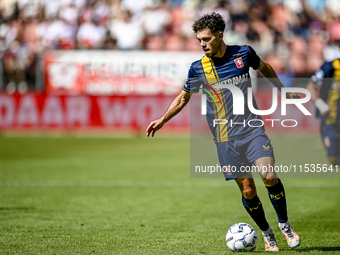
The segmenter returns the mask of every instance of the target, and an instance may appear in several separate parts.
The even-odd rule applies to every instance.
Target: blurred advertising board
[[[145,130],[151,120],[155,119],[162,115],[173,99],[173,96],[91,96],[84,95],[78,96],[67,96],[39,94],[30,93],[25,95],[9,95],[4,93],[0,95],[0,129],[25,128],[58,128],[65,129],[88,128],[113,128],[131,130]],[[166,125],[171,129],[182,128],[188,128],[190,120],[189,113],[189,108],[187,108]]]
[[[0,94],[0,130],[11,130],[17,128],[34,129],[48,128],[72,129],[87,128],[98,128],[124,130],[134,130],[140,132],[144,132],[150,121],[157,119],[163,114],[173,100],[174,96],[159,95],[153,96],[139,96],[135,95],[123,96],[99,96],[81,95],[77,96],[67,95],[54,95],[29,93],[24,95],[9,95],[5,93]],[[262,116],[265,126],[268,131],[275,131],[284,133],[288,132],[309,131],[316,132],[319,128],[319,121],[315,118],[314,113],[315,108],[312,102],[309,102],[304,105],[314,116],[306,116],[292,105],[285,116],[281,116],[279,107],[273,114]],[[185,107],[182,111],[164,126],[173,131],[186,131],[194,127],[205,132],[209,129],[205,117],[201,115],[201,103],[200,94],[196,94],[192,98],[189,105]],[[258,91],[255,95],[260,109],[266,109],[270,108],[270,102],[267,100],[270,95],[268,91]],[[291,125],[293,119],[297,123],[294,128],[284,127],[284,125]]]
[[[192,62],[202,57],[202,53],[198,52],[157,52],[135,51],[83,51],[49,51],[44,54],[43,61],[45,85],[47,94],[62,95],[78,95],[82,94],[91,95],[115,95],[119,96],[130,95],[173,95],[178,93],[186,80],[188,70]]]

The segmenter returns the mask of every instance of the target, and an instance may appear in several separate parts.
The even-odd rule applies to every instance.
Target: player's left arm
[[[284,86],[281,82],[276,73],[270,64],[260,59],[260,63],[258,69],[264,77],[276,87],[280,91]],[[287,98],[300,98],[300,96],[296,93],[287,93]]]

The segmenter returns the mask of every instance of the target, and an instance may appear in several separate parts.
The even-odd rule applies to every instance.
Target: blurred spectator
[[[112,20],[110,25],[110,29],[111,35],[117,42],[117,49],[123,50],[140,49],[142,48],[142,42],[144,39],[144,33],[141,22],[138,20],[133,19],[132,14],[128,11],[124,11],[119,19]]]
[[[106,26],[108,22],[109,16],[109,6],[108,4],[109,0],[105,0],[107,1],[99,1],[95,3],[94,7],[93,16],[93,20],[98,24],[103,26],[104,25]]]
[[[65,5],[61,8],[60,9],[59,13],[59,17],[70,25],[76,26],[78,22],[78,16],[79,12],[73,4],[69,4],[71,5]]]
[[[232,19],[239,18],[247,19],[248,13],[247,15],[248,6],[245,0],[236,0],[238,1],[232,0],[234,1],[229,1],[227,5],[229,7],[227,7],[229,12],[232,16]]]
[[[269,15],[270,10],[269,6],[266,2],[266,0],[254,0],[250,6],[249,11],[249,17],[253,20],[262,19],[264,22]]]
[[[18,15],[18,11],[17,0],[1,0],[0,9],[0,22],[2,22],[7,19],[7,20],[13,17],[13,16]]]
[[[301,11],[294,13],[297,15],[295,21],[296,21],[293,29],[295,33],[305,38],[306,39],[308,39],[309,27],[310,23],[312,22],[312,18],[303,1],[302,3],[302,7]]]
[[[340,1],[338,0],[327,0],[326,3],[326,8],[331,12],[334,17],[340,17]]]
[[[249,30],[249,26],[247,22],[245,20],[241,19],[236,19],[238,20],[234,20],[232,30],[228,31],[224,34],[224,40],[225,40],[227,44],[236,45],[241,44],[239,45],[245,44],[249,44],[247,37],[248,36],[246,36]]]
[[[20,12],[20,16],[25,19],[26,18],[30,18],[35,17],[39,14],[40,6],[40,1],[42,0],[18,0],[18,5]]]
[[[58,15],[60,6],[60,0],[42,0],[42,7],[44,11],[43,10],[43,15],[49,20],[55,19]]]
[[[166,36],[165,41],[165,50],[168,51],[180,51],[184,50],[185,46],[185,38],[178,34],[170,34]]]
[[[280,58],[278,55],[274,54],[268,54],[265,58],[264,60],[270,64],[273,68],[277,74],[277,75],[286,87],[292,87],[294,83],[294,75],[286,66],[284,59]]]
[[[141,15],[141,19],[144,30],[148,35],[159,35],[163,34],[167,30],[169,25],[171,21],[171,17],[168,8],[167,10],[163,4],[158,6],[148,8],[143,11]]]
[[[11,42],[9,48],[4,57],[4,68],[6,77],[8,82],[6,87],[6,91],[11,94],[15,92],[16,90],[21,93],[25,93],[28,89],[28,85],[26,79],[25,68],[29,65],[28,60],[29,50],[27,46],[21,44],[16,40]]]
[[[92,7],[91,9],[87,9],[82,17],[83,23],[81,23],[78,30],[77,35],[78,48],[83,49],[99,49],[103,47],[106,39],[106,27],[99,24],[98,23],[95,19],[94,13]]]
[[[274,30],[278,36],[280,36],[289,29],[289,24],[292,20],[292,17],[290,11],[281,4],[277,4],[272,6],[271,11],[269,18],[269,23],[268,23]]]
[[[332,42],[332,43],[340,39],[340,18],[331,23],[328,29],[328,33],[330,38],[330,42]]]
[[[301,75],[306,73],[307,69],[306,54],[305,55],[307,48],[308,50],[308,45],[306,41],[301,37],[297,36],[295,36],[292,40],[290,44],[291,51],[290,52],[290,59],[289,64],[297,75]]]
[[[30,51],[35,52],[37,49],[36,50],[37,44],[36,45],[37,37],[35,32],[39,24],[39,22],[36,18],[32,17],[31,18],[27,18],[24,23],[23,34],[23,40],[27,45],[29,47]]]
[[[324,50],[325,46],[325,43],[322,38],[320,34],[316,33],[312,34],[311,34],[308,42],[307,63],[307,73],[312,73],[318,70],[319,68],[323,63],[323,58],[322,54]]]
[[[314,72],[319,65],[325,60],[329,61],[340,56],[340,52],[336,44],[340,37],[340,0],[334,0],[172,0],[11,0],[1,0],[0,11],[0,55],[2,59],[4,88],[11,92],[18,91],[22,93],[32,88],[34,83],[37,59],[46,50],[82,49],[153,50],[182,51],[201,51],[200,46],[191,28],[193,21],[208,12],[216,11],[222,14],[226,21],[227,26],[224,32],[224,38],[227,44],[249,44],[254,47],[261,57],[270,59],[282,74],[292,73],[296,76],[304,76]]]
[[[325,8],[326,2],[326,0],[305,0],[307,5],[308,5],[308,7],[312,9],[316,14],[321,15],[323,14]]]
[[[133,15],[138,15],[144,10],[149,7],[152,7],[153,5],[153,0],[137,0],[139,1],[133,0],[122,0],[121,5],[123,9],[128,11]]]
[[[61,7],[66,6],[72,5],[73,4],[79,11],[84,8],[85,8],[86,4],[89,3],[94,2],[98,2],[96,1],[79,0],[58,0],[60,1],[60,5]],[[48,1],[50,0],[45,0]]]
[[[302,12],[303,10],[303,5],[301,1],[302,0],[284,0],[284,5],[287,9],[293,13],[298,14]]]
[[[39,36],[43,37],[42,38],[44,48],[49,49],[57,49],[59,45],[60,40],[64,37],[65,37],[65,34],[70,34],[70,26],[67,25],[64,21],[59,18],[55,18],[54,20],[50,21],[46,24],[46,27],[38,27],[38,29],[42,29],[38,32],[40,32]]]
[[[266,22],[260,19],[257,19],[252,22],[251,27],[252,25],[252,30],[256,32],[259,37],[258,39],[257,46],[259,54],[263,54],[264,55],[269,53],[273,51],[274,49],[274,32],[271,30]]]

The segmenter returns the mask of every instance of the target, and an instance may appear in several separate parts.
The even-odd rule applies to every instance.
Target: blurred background
[[[324,61],[330,61],[340,56],[340,52],[336,43],[340,38],[340,0],[212,0],[206,1],[188,0],[1,0],[0,9],[0,130],[20,128],[100,128],[142,131],[149,121],[160,116],[183,85],[191,62],[201,58],[203,54],[191,27],[194,21],[207,12],[215,11],[221,13],[226,21],[227,25],[224,35],[226,44],[242,45],[246,44],[251,45],[261,57],[272,65],[286,86],[295,86],[304,87],[310,75],[318,69]],[[172,130],[182,130],[189,127],[189,114],[186,110],[166,126]],[[303,129],[315,130],[316,119],[300,115]],[[267,97],[269,87],[257,82],[258,97]]]
[[[261,58],[269,62],[277,72],[285,86],[305,87],[310,77],[324,62],[332,60],[340,55],[336,42],[340,37],[340,0],[162,0],[0,0],[0,254],[226,254],[225,233],[230,226],[237,222],[247,222],[255,226],[240,203],[239,192],[234,183],[212,178],[191,178],[190,165],[195,166],[191,126],[207,128],[206,120],[201,114],[200,94],[193,96],[188,106],[157,133],[155,139],[145,139],[145,130],[150,121],[160,117],[183,86],[191,63],[201,58],[203,53],[191,28],[192,23],[207,12],[217,11],[223,15],[227,23],[224,40],[228,44],[250,44]],[[332,169],[331,175],[322,172],[322,178],[317,174],[290,177],[284,180],[289,207],[290,219],[295,229],[305,241],[295,254],[339,254],[340,227],[339,214],[340,189],[339,172]],[[301,167],[310,164],[329,164],[318,130],[320,125],[314,116],[306,116],[293,105],[283,117],[279,108],[272,114],[262,119],[295,119],[299,124],[293,128],[284,128],[277,120],[273,128],[270,121],[264,121],[272,143],[275,149],[276,165]],[[255,96],[260,109],[269,109],[272,102],[271,86],[255,70],[251,74],[256,92]],[[256,179],[258,189],[270,226],[277,226],[277,219],[260,179]],[[209,140],[198,151],[206,160],[210,154],[204,153],[214,144],[209,133]],[[283,236],[277,235],[278,243],[284,254],[291,254]],[[314,115],[315,108],[312,102],[303,105]],[[211,160],[217,158],[216,148],[211,148]],[[264,242],[260,239],[257,250],[262,251]],[[190,122],[203,119],[202,124]]]

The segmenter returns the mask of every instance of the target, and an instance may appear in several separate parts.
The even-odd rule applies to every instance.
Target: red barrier
[[[78,96],[49,96],[45,94],[10,95],[4,94],[0,94],[0,126],[2,129],[15,128],[51,128],[55,127],[62,128],[99,127],[124,128],[130,128],[140,130],[145,130],[151,119],[155,119],[162,115],[169,105],[173,98],[169,96],[146,97],[140,96],[122,97]],[[189,108],[186,108],[182,113],[174,118],[167,126],[172,128],[189,126]]]
[[[52,128],[71,129],[86,128],[103,128],[132,129],[143,132],[151,120],[156,119],[162,115],[168,107],[174,97],[161,95],[154,96],[54,96],[43,94],[35,94],[31,93],[24,95],[14,95],[0,94],[0,128],[3,130],[10,130],[14,128],[24,128],[28,129],[43,128],[49,129]],[[262,116],[267,130],[281,131],[285,132],[308,131],[317,131],[319,128],[319,121],[313,116],[306,116],[298,109],[294,105],[288,107],[287,116],[281,116],[280,107],[272,114],[268,116]],[[190,126],[190,111],[191,113],[191,121],[195,120],[195,114],[200,116],[200,100],[192,100],[191,105],[184,108],[182,112],[166,124],[166,128],[178,130],[188,129]],[[255,96],[259,105],[259,109],[269,109],[271,106],[271,92],[257,92]],[[293,119],[297,121],[298,125],[293,128],[286,128],[280,123],[287,119]],[[314,108],[313,103],[309,102],[303,105],[314,115]],[[202,125],[203,129],[207,128],[205,121],[200,121],[198,125]],[[277,121],[264,121],[267,119],[274,119]]]

